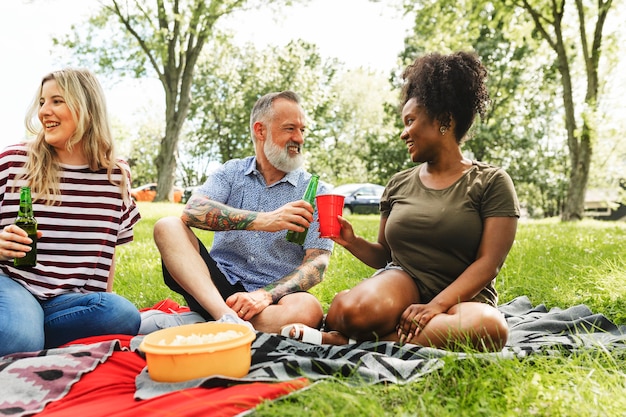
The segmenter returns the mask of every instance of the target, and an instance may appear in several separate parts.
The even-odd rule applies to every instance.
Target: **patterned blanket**
[[[344,346],[314,345],[300,342],[277,335],[258,333],[252,347],[252,364],[249,374],[239,379],[213,377],[173,384],[153,382],[145,367],[135,378],[135,398],[145,400],[190,387],[217,387],[232,384],[288,381],[303,377],[313,381],[341,376],[346,383],[355,384],[388,383],[403,384],[415,381],[427,374],[443,367],[445,357],[464,358],[471,354],[456,353],[413,345],[400,346],[390,342],[368,342]],[[505,315],[510,328],[509,339],[504,351],[496,353],[473,354],[495,359],[520,358],[532,355],[588,349],[626,349],[626,326],[617,326],[601,314],[593,314],[584,304],[565,309],[553,308],[549,310],[543,305],[533,307],[527,297],[520,297],[498,307]],[[0,415],[25,416],[40,412],[48,402],[61,400],[73,385],[85,374],[93,370],[121,347],[117,340],[99,343],[79,344],[64,348],[11,355],[0,358]],[[130,348],[137,351],[142,336],[131,339]]]
[[[336,346],[324,345],[320,346],[296,341],[277,335],[257,333],[257,338],[252,345],[252,365],[248,375],[238,379],[228,378],[219,376],[173,384],[169,383],[158,383],[151,380],[145,368],[136,379],[137,388],[136,399],[146,399],[188,387],[211,387],[229,383],[261,381],[283,381],[304,377],[314,380],[343,376],[346,383],[387,383],[403,384],[417,380],[424,375],[445,366],[443,357],[465,358],[468,354],[410,345],[401,346],[388,342],[365,342],[354,345]],[[547,309],[543,304],[533,307],[527,297],[519,297],[498,308],[506,317],[510,330],[509,340],[503,352],[472,354],[492,358],[521,358],[534,354],[552,354],[565,351],[573,352],[582,349],[626,349],[626,326],[617,326],[602,315],[594,314],[583,304],[563,310],[559,308]],[[142,340],[140,336],[130,344],[136,348]]]
[[[21,353],[9,355],[0,358],[0,415],[20,416],[33,414],[42,410],[47,403],[57,400],[65,396],[74,383],[78,381],[82,375],[95,369],[97,365],[107,360],[115,349],[120,349],[119,343],[115,340],[86,346],[81,345],[35,352]]]

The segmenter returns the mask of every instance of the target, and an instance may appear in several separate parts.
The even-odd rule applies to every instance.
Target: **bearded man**
[[[188,201],[181,217],[164,217],[154,225],[154,239],[162,258],[164,280],[167,286],[184,297],[192,312],[186,316],[165,314],[152,311],[143,315],[141,334],[174,325],[205,320],[228,322],[243,322],[262,332],[278,333],[283,325],[296,322],[317,328],[322,323],[323,311],[320,302],[308,290],[320,282],[329,263],[333,241],[319,237],[319,224],[314,218],[314,208],[302,199],[311,176],[302,167],[304,161],[303,150],[306,117],[297,94],[290,91],[269,93],[257,101],[251,112],[250,127],[256,156],[228,161],[212,174]],[[213,243],[209,252],[191,228],[215,231]],[[303,232],[306,228],[310,229],[302,246],[285,240],[287,231]],[[319,183],[318,194],[331,191],[326,184]]]

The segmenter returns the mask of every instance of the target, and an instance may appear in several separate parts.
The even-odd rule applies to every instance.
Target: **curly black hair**
[[[489,95],[486,86],[487,71],[475,53],[461,51],[448,55],[443,55],[439,53],[432,53],[419,57],[405,69],[402,75],[404,82],[401,94],[401,103],[403,107],[410,99],[416,99],[418,105],[424,106],[429,116],[439,121],[442,126],[449,128],[451,119],[455,120],[456,124],[455,133],[459,143],[471,126],[477,114],[483,117],[489,104]]]

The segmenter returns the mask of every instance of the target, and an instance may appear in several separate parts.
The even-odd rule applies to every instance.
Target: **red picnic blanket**
[[[141,400],[136,399],[136,378],[146,366],[146,361],[138,352],[130,350],[131,335],[107,335],[80,339],[58,349],[20,354],[0,358],[0,415],[22,416],[62,417],[78,415],[97,417],[174,416],[178,417],[197,416],[234,416],[248,411],[264,401],[275,399],[308,386],[309,380],[304,378],[275,382],[250,382],[206,388],[202,387],[182,389],[152,398]],[[150,308],[170,312],[190,311],[171,300],[165,300]]]
[[[146,365],[145,360],[134,351],[115,351],[105,362],[97,366],[95,370],[82,376],[80,380],[73,385],[68,394],[61,399],[48,404],[38,416],[43,417],[63,417],[77,415],[84,415],[92,417],[104,417],[117,416],[121,417],[152,416],[233,416],[253,408],[262,402],[280,397],[308,385],[308,380],[303,378],[288,382],[274,383],[253,383],[213,388],[190,388],[146,400],[136,401],[134,395],[136,390],[135,379]],[[107,338],[88,338],[75,343],[95,343]],[[118,336],[123,347],[127,347],[131,337]]]

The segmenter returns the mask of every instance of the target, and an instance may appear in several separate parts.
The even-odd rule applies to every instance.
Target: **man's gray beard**
[[[294,156],[289,155],[288,146],[294,145],[299,146],[302,150],[301,146],[293,142],[288,142],[283,149],[274,143],[269,132],[265,141],[264,148],[265,155],[269,162],[277,169],[284,172],[291,172],[301,167],[304,162],[304,155],[300,153]]]

